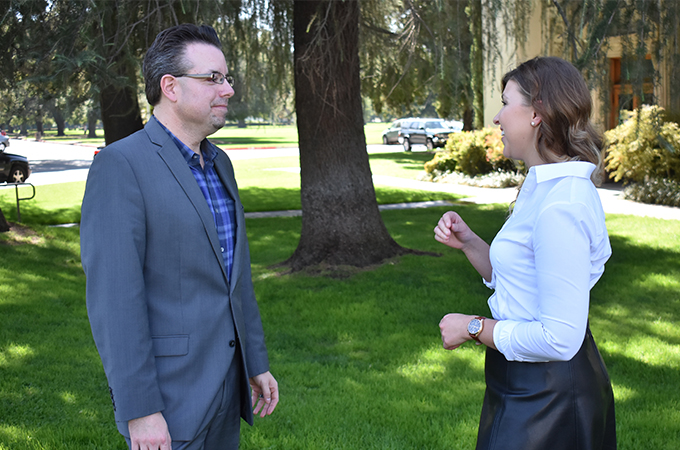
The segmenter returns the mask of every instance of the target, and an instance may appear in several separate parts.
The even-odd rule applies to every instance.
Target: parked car
[[[399,133],[401,129],[403,122],[407,120],[412,120],[412,118],[404,118],[393,121],[389,128],[382,133],[382,139],[384,145],[395,144],[399,144]]]
[[[6,135],[5,131],[1,131],[0,134],[0,150],[4,151],[10,144],[9,143],[9,139]]]
[[[406,120],[402,122],[398,140],[403,146],[405,151],[410,151],[413,145],[426,145],[428,150],[432,150],[436,147],[444,147],[450,133],[462,130],[462,126],[458,127],[459,122],[454,122],[456,127],[452,128],[449,121],[443,119],[433,118],[417,118],[419,119]]]
[[[29,176],[31,172],[29,163],[27,158],[19,155],[5,153],[5,149],[9,144],[9,140],[5,141],[0,139],[0,183],[4,182],[11,183],[23,183]],[[6,138],[6,136],[0,135],[0,138]]]

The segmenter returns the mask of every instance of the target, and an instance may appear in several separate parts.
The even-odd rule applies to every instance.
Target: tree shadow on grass
[[[442,252],[442,258],[410,255],[343,280],[295,275],[280,277],[265,268],[293,252],[299,238],[300,218],[248,219],[248,231],[253,259],[254,281],[267,338],[272,370],[281,385],[282,401],[274,414],[253,428],[243,427],[243,450],[266,448],[331,449],[473,448],[483,393],[483,349],[470,345],[452,353],[441,349],[437,324],[446,312],[487,313],[486,300],[490,293],[459,251],[447,251],[432,239],[432,228],[446,208],[382,212],[388,230],[401,245]],[[77,229],[37,229],[42,240],[30,245],[0,245],[0,284],[3,290],[0,304],[0,413],[3,423],[20,430],[21,443],[6,431],[0,432],[0,443],[16,449],[43,447],[54,449],[81,448],[126,448],[115,430],[106,381],[89,329],[84,302],[85,279],[80,266]],[[615,386],[620,447],[625,448],[674,448],[680,438],[678,338],[664,333],[663,326],[677,324],[680,312],[680,294],[674,281],[680,278],[680,251],[671,247],[660,248],[613,232],[611,240],[614,254],[592,296],[591,325]],[[487,242],[495,235],[505,219],[504,206],[468,205],[455,208]]]
[[[255,283],[265,325],[273,366],[278,371],[281,388],[296,400],[281,404],[281,413],[255,430],[245,430],[244,449],[279,445],[275,434],[298,444],[294,448],[332,448],[426,448],[473,448],[483,393],[483,350],[468,345],[455,352],[445,352],[440,346],[437,323],[446,312],[486,313],[485,301],[491,292],[485,288],[467,261],[457,253],[442,251],[442,258],[409,256],[345,280],[310,278],[303,275],[256,278]],[[660,248],[613,233],[611,238],[614,255],[592,296],[591,325],[610,373],[616,394],[619,441],[622,448],[673,448],[680,437],[680,399],[676,387],[680,381],[679,339],[655,328],[659,316],[665,324],[677,323],[680,306],[678,289],[672,280],[680,279],[680,250]],[[428,250],[438,248],[417,235],[431,235],[432,223],[446,209],[432,209],[382,213],[388,228],[402,242]],[[468,205],[456,208],[473,228],[490,241],[505,220],[505,207]],[[300,218],[278,222],[276,252],[293,251]],[[251,240],[260,255],[271,243],[257,233]],[[647,340],[662,342],[663,352],[648,352],[657,346]]]
[[[372,161],[391,161],[399,165],[405,169],[417,171],[423,171],[423,167],[424,163],[430,161],[436,153],[434,152],[404,152],[402,153],[374,153],[369,155],[369,159]]]
[[[85,307],[85,277],[80,264],[77,229],[38,228],[30,241],[11,244],[0,243],[0,285],[3,285],[0,307],[0,417],[7,428],[1,427],[0,443],[16,449],[34,449],[38,445],[53,449],[88,448],[125,448],[113,425],[113,415],[108,396],[107,384],[91,335]]]

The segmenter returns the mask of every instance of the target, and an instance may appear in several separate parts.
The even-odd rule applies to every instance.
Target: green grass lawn
[[[254,280],[267,335],[272,370],[279,380],[282,398],[275,415],[243,429],[242,449],[472,449],[483,395],[483,349],[469,344],[452,353],[442,350],[436,324],[446,312],[489,313],[484,303],[489,292],[461,254],[441,247],[432,238],[431,228],[445,209],[384,211],[385,224],[398,242],[406,247],[441,252],[441,257],[407,256],[345,279],[334,279],[300,274],[281,276],[270,267],[291,255],[299,238],[300,218],[248,219],[248,229],[253,260]],[[84,280],[78,254],[78,229],[35,226],[35,236],[2,236],[0,274],[0,449],[125,449],[115,430],[106,381],[91,337],[84,304]],[[591,325],[610,372],[616,396],[620,449],[676,449],[680,440],[680,328],[680,222],[622,216],[607,216],[614,254],[592,296]],[[505,206],[459,206],[458,209],[486,240],[492,238],[504,219]]]
[[[300,209],[300,176],[293,169],[299,168],[299,160],[296,156],[275,158],[244,160],[237,160],[233,162],[241,196],[246,212]],[[85,182],[73,182],[54,185],[36,186],[36,195],[33,200],[20,202],[21,220],[26,223],[49,225],[55,224],[76,223],[80,221],[80,205],[84,192]],[[433,157],[426,152],[404,152],[397,153],[373,154],[369,156],[373,174],[415,179],[422,173],[424,163]],[[454,195],[434,192],[408,190],[388,187],[376,186],[376,197],[380,204],[423,201],[445,199],[454,200],[460,197]],[[12,187],[0,189],[0,207],[9,221],[17,221],[15,191]],[[28,197],[32,193],[30,187],[20,187],[20,197]]]
[[[467,344],[453,353],[442,350],[437,323],[446,312],[489,314],[485,301],[490,293],[462,254],[435,243],[431,231],[445,208],[385,211],[381,214],[391,235],[404,247],[440,253],[439,257],[409,255],[346,278],[328,278],[297,274],[282,276],[271,266],[290,257],[299,240],[300,218],[247,219],[254,280],[266,333],[272,371],[280,383],[281,403],[272,417],[257,419],[255,427],[242,426],[242,450],[395,449],[473,449],[484,388],[482,348]],[[126,449],[115,428],[106,380],[89,330],[84,297],[85,278],[80,264],[77,228],[53,228],[43,224],[78,221],[83,182],[39,187],[36,199],[22,206],[22,220],[35,231],[0,233],[0,450]],[[680,270],[680,222],[608,214],[607,221],[614,253],[592,295],[590,324],[610,372],[616,397],[619,450],[676,449],[680,447]],[[299,175],[280,170],[296,166],[296,157],[234,162],[247,210],[288,209],[299,203]],[[506,205],[467,205],[455,207],[484,239],[490,240],[502,225],[506,212]],[[422,167],[424,154],[372,155],[373,173],[414,178]],[[442,196],[434,193],[378,189],[378,196],[393,201]],[[0,189],[0,206],[11,221],[13,203]]]
[[[221,147],[227,149],[257,147],[298,147],[297,125],[280,126],[276,125],[251,125],[245,128],[241,128],[231,125],[223,128],[211,136],[211,140]],[[71,144],[76,143],[97,146],[104,146],[104,135],[103,130],[97,130],[98,138],[87,138],[82,130],[65,130],[66,136],[57,137],[57,130],[47,130],[43,136],[43,140]],[[390,126],[386,123],[367,123],[365,126],[366,144],[382,144],[382,132]]]

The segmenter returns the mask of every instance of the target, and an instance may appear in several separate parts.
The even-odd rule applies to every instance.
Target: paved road
[[[12,139],[8,151],[28,157],[32,168],[32,173],[28,181],[34,185],[43,185],[85,180],[94,154],[95,147],[36,142],[32,140],[22,140]],[[432,183],[385,176],[374,176],[374,183],[378,185],[454,193],[469,196],[463,201],[477,203],[508,203],[515,199],[517,192],[515,188],[491,189],[443,183]],[[606,185],[598,189],[606,213],[646,216],[672,220],[680,220],[680,208],[643,204],[622,199],[620,186]],[[247,149],[227,150],[227,154],[234,160],[278,157],[283,156],[298,156],[298,148],[279,148],[277,149]],[[368,153],[379,153],[402,152],[401,146],[368,145]],[[416,204],[390,206],[386,205],[383,209],[398,207],[425,207],[443,204],[440,202],[427,202]],[[298,215],[299,211],[277,212],[277,214]],[[253,214],[259,216],[270,214]]]

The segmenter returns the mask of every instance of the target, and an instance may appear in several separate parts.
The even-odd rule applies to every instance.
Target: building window
[[[654,88],[653,84],[654,68],[651,59],[651,55],[647,55],[642,65],[638,68],[636,64],[628,64],[622,62],[622,58],[610,58],[610,71],[611,87],[609,129],[614,128],[619,124],[620,114],[622,110],[633,110],[643,105],[651,105],[656,104],[656,99],[654,95]],[[642,70],[641,74],[643,82],[642,95],[633,91],[632,80],[636,78],[634,70]]]

